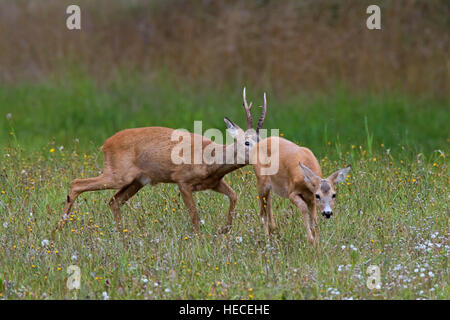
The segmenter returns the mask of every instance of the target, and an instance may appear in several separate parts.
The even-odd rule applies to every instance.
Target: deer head
[[[225,123],[227,128],[227,131],[235,141],[236,158],[239,163],[249,163],[249,157],[251,149],[257,144],[260,138],[259,132],[263,125],[265,118],[267,105],[266,94],[264,92],[264,101],[263,105],[258,107],[262,108],[262,112],[258,122],[256,130],[253,127],[253,122],[251,114],[252,103],[251,101],[249,105],[247,102],[246,95],[246,89],[244,86],[243,93],[243,105],[246,113],[247,119],[247,128],[246,132],[228,118],[224,118]]]
[[[344,181],[346,178],[351,168],[350,164],[346,167],[338,170],[325,179],[323,179],[315,174],[314,172],[300,162],[299,164],[302,170],[304,177],[305,182],[308,188],[314,194],[315,202],[319,210],[325,218],[330,218],[333,214],[333,210],[336,197],[336,193],[335,189],[336,185]]]

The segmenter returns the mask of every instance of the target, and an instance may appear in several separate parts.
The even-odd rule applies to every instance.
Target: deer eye
[[[315,198],[319,200],[320,199],[320,195],[319,194],[315,194]]]
[[[250,144],[249,140],[248,142],[247,140],[245,143],[246,146],[249,146]]]
[[[336,194],[333,194],[332,197],[333,199],[336,198]]]

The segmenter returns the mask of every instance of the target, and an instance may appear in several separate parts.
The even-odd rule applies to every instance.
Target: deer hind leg
[[[265,234],[268,236],[270,233],[272,228],[271,224],[273,223],[273,226],[275,226],[274,222],[271,222],[271,218],[273,220],[271,209],[271,200],[270,189],[268,188],[265,180],[261,178],[258,178],[257,185],[260,216],[262,222],[264,226]]]
[[[137,193],[144,185],[138,180],[134,180],[132,183],[122,188],[114,194],[114,196],[110,198],[109,204],[119,233],[123,231],[122,226],[121,212],[120,207],[127,201]]]
[[[237,200],[237,196],[235,191],[222,179],[221,179],[218,185],[214,188],[212,190],[225,195],[229,198],[230,203],[229,205],[229,209],[227,218],[227,222],[225,226],[221,228],[219,232],[223,234],[228,233],[231,229],[233,219],[234,215],[235,207]]]
[[[188,209],[193,226],[196,233],[199,232],[199,219],[197,210],[194,201],[192,193],[192,188],[189,184],[179,183],[178,186],[180,190],[183,200],[185,204]]]
[[[271,233],[277,233],[278,231],[278,229],[274,220],[272,208],[271,198],[271,194],[269,191],[266,198],[267,212],[267,214],[270,232]]]
[[[116,189],[121,187],[115,184],[113,179],[111,179],[110,174],[104,173],[97,177],[85,179],[76,179],[72,181],[69,193],[67,196],[63,215],[58,225],[58,228],[61,228],[69,217],[69,213],[76,199],[81,193],[89,191],[103,190],[108,189]]]
[[[110,170],[106,169],[102,174],[97,177],[85,179],[76,179],[72,181],[68,196],[67,197],[63,215],[58,225],[58,230],[62,227],[69,216],[70,211],[74,202],[79,195],[84,192],[111,189],[119,189],[131,183],[139,173],[135,168],[126,168],[128,169],[123,171],[127,173],[122,176],[113,175]]]

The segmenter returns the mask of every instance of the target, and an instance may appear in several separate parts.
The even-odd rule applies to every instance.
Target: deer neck
[[[237,146],[235,142],[231,144],[225,145],[222,146],[223,150],[223,158],[221,163],[213,164],[213,169],[217,174],[223,176],[230,172],[231,172],[247,165],[247,163],[238,163],[237,154]]]

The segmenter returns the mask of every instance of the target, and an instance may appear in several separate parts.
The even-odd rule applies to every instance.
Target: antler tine
[[[262,108],[262,112],[258,122],[256,131],[259,132],[259,131],[262,127],[265,119],[266,114],[267,102],[266,97],[266,93],[264,93],[264,104],[261,106],[260,107]]]
[[[250,129],[253,127],[252,120],[251,112],[250,112],[252,105],[252,101],[249,106],[246,99],[246,89],[244,86],[243,93],[243,104],[246,112],[248,128],[246,129]]]

